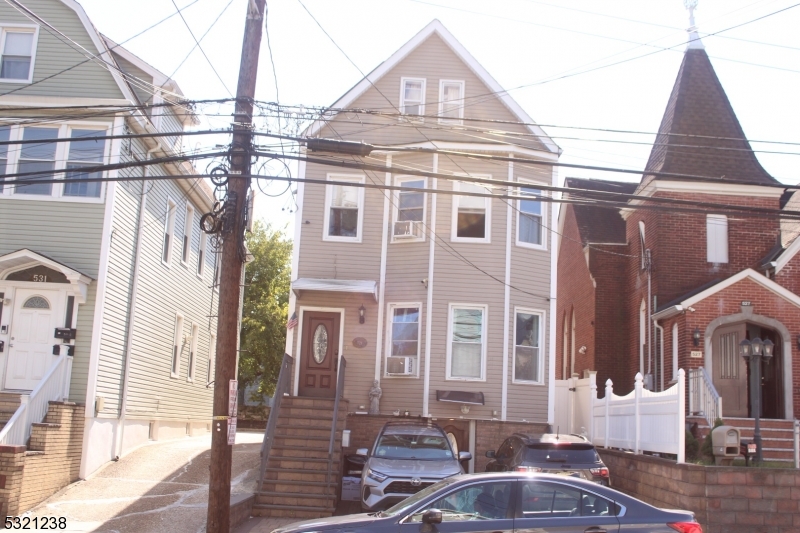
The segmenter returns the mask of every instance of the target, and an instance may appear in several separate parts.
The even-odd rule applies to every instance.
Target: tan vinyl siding
[[[148,193],[140,260],[139,284],[133,333],[128,395],[128,417],[150,419],[203,419],[211,415],[213,388],[205,387],[210,334],[216,330],[215,309],[217,294],[212,292],[213,254],[209,244],[203,278],[197,278],[196,271],[200,234],[197,226],[204,207],[195,205],[194,227],[188,263],[184,265],[180,261],[186,202],[186,194],[177,181],[153,181]],[[115,406],[119,404],[121,388],[127,305],[132,273],[134,237],[140,190],[134,185],[133,190],[123,189],[118,191],[118,208],[115,229],[122,235],[112,249],[112,260],[119,265],[115,276],[109,275],[108,304],[98,378],[98,393],[106,398],[106,416],[116,416]],[[176,312],[184,316],[183,334],[190,335],[193,322],[199,325],[199,340],[195,357],[195,380],[187,383],[189,343],[181,351],[178,378],[171,378],[171,362]],[[175,215],[175,237],[172,241],[172,255],[169,268],[161,262],[164,224],[168,195],[177,205]],[[166,169],[156,168],[155,173],[163,173]]]
[[[43,0],[25,0],[24,5],[78,44],[62,42],[63,37],[57,36],[44,26],[40,26],[33,77],[33,82],[38,82],[50,76],[55,76],[34,85],[6,83],[0,83],[0,92],[5,93],[15,89],[15,95],[23,95],[75,97],[118,98],[124,97],[109,71],[101,63],[102,59],[86,61],[91,55],[97,53],[97,49],[75,11],[59,1]],[[1,3],[0,8],[0,25],[31,24],[31,20],[7,3]],[[79,63],[83,64],[59,74],[59,72]],[[89,51],[88,56],[80,47]]]
[[[397,113],[400,103],[401,77],[426,78],[425,115],[438,115],[440,80],[464,80],[466,103],[464,111],[464,118],[487,120],[519,121],[503,103],[490,93],[493,93],[438,35],[433,34],[351,104],[350,108],[383,110],[390,113]],[[334,120],[334,127],[324,127],[320,133],[321,137],[336,138],[340,136],[358,141],[368,137],[370,142],[377,144],[402,144],[426,141],[426,137],[442,141],[467,142],[487,142],[483,140],[476,140],[474,136],[450,125],[439,124],[437,118],[426,118],[424,123],[400,121],[396,118],[386,118],[370,115],[339,115]],[[526,127],[505,123],[501,129],[521,133],[529,133]],[[392,127],[380,129],[364,134],[365,124],[393,124]],[[540,143],[532,139],[522,144],[538,149],[543,149]],[[485,123],[464,122],[466,126],[487,127]]]

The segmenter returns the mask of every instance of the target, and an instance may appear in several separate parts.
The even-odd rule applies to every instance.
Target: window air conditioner
[[[393,232],[394,237],[399,239],[406,238],[422,238],[422,221],[395,221]]]
[[[412,375],[414,371],[414,357],[409,357],[391,356],[387,358],[387,374],[392,375]]]

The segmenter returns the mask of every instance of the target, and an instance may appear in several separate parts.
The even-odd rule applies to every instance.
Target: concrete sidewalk
[[[154,533],[168,531],[193,533],[205,531],[207,509],[210,445],[212,438],[208,435],[163,442],[156,442],[137,449],[115,463],[111,463],[88,479],[70,485],[27,513],[31,516],[67,517],[67,531],[80,532]],[[259,454],[263,433],[241,433],[237,434],[233,453],[232,494],[243,493],[252,494],[255,489],[259,463]]]

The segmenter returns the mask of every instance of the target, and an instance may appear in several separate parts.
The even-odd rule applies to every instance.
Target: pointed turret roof
[[[704,49],[696,44],[687,48],[643,176],[642,185],[654,178],[649,172],[677,173],[712,177],[752,184],[773,184],[778,182],[764,170],[754,155],[728,99]]]

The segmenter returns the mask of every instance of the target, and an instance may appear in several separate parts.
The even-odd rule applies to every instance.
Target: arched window
[[[568,329],[567,316],[566,311],[563,316],[562,329],[563,333],[562,348],[562,379],[567,379],[567,371],[568,347]]]
[[[638,226],[639,224],[640,249],[640,266],[641,270],[646,270],[646,257],[645,250],[646,252],[645,237],[645,225],[643,221],[639,221]]]
[[[644,376],[644,360],[646,341],[647,320],[646,313],[646,304],[645,300],[641,300],[640,310],[639,347],[639,351],[640,367],[639,371]]]
[[[678,355],[679,342],[678,341],[678,324],[674,322],[672,329],[672,380],[676,380],[678,375],[679,366]]]
[[[34,309],[50,309],[50,305],[48,301],[44,298],[39,296],[33,296],[24,302],[23,308]]]
[[[575,338],[576,336],[576,321],[574,309],[573,309],[572,314],[571,327],[571,331],[570,370],[569,377],[572,377],[575,371],[576,350],[575,346],[576,342]]]

